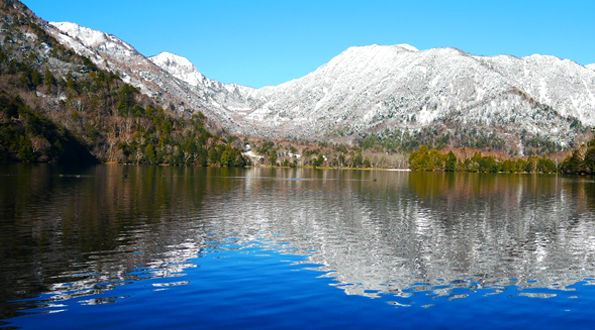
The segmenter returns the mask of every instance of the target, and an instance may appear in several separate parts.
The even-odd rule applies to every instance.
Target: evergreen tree
[[[445,165],[445,171],[449,172],[453,172],[457,169],[456,168],[457,159],[455,155],[451,150],[447,155],[447,157]]]
[[[74,90],[72,91],[76,90],[76,84],[73,78],[71,77],[69,77],[67,81],[67,88],[70,90]]]
[[[361,152],[360,152],[353,158],[352,167],[358,168],[356,167],[361,167],[363,164],[363,157]]]
[[[31,140],[26,136],[21,135],[19,143],[19,150],[18,155],[21,160],[22,161],[26,162],[33,161],[34,159],[34,154],[32,148]]]
[[[177,166],[185,165],[184,164],[184,152],[183,152],[181,147],[177,147],[173,157],[173,164]]]
[[[216,147],[211,147],[211,149],[209,152],[209,157],[208,155],[209,163],[212,165],[217,164],[220,158],[218,155]]]
[[[155,164],[156,162],[156,157],[153,144],[150,143],[146,146],[145,151],[145,156],[149,164]]]
[[[52,87],[55,83],[55,79],[49,69],[46,69],[44,80],[45,87],[49,90],[51,90]]]
[[[38,86],[42,84],[42,79],[41,75],[37,69],[34,69],[31,73],[31,79],[32,83],[36,86]]]
[[[564,173],[572,174],[576,174],[580,172],[579,171],[581,164],[579,152],[579,150],[575,150],[572,155],[567,157],[563,162],[560,167],[560,171]]]
[[[209,157],[208,156],[207,150],[204,148],[200,148],[198,152],[198,156],[197,159],[198,165],[205,167],[208,166]]]
[[[224,166],[229,166],[231,162],[231,154],[232,150],[230,145],[228,144],[226,148],[221,155],[220,162],[221,165]]]
[[[366,168],[371,168],[371,165],[369,157],[366,157],[363,163],[363,167]]]
[[[269,154],[269,160],[271,165],[276,165],[277,159],[277,155],[275,151],[273,150],[271,150]]]
[[[324,157],[322,153],[320,153],[316,159],[315,162],[315,166],[322,166],[324,163]]]
[[[427,167],[427,164],[429,160],[429,150],[428,146],[424,145],[422,145],[418,150],[413,152],[410,156],[409,159],[410,168],[413,170],[418,170],[425,171]]]
[[[585,159],[583,160],[583,164],[586,169],[592,174],[595,174],[595,146],[591,146],[587,151],[585,155]]]
[[[510,160],[506,160],[502,163],[501,170],[501,171],[506,173],[510,173],[514,172],[514,165],[512,161]]]
[[[128,116],[131,109],[134,107],[135,103],[134,96],[138,92],[135,88],[130,85],[126,84],[120,88],[118,94],[120,99],[119,100],[117,108],[120,115],[123,116]]]

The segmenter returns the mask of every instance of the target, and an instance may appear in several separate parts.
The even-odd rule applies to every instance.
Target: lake
[[[293,169],[231,169],[118,166],[96,166],[82,169],[39,164],[0,165],[0,329],[327,329],[396,328],[484,329],[505,328],[542,329],[592,329],[595,316],[595,177],[543,175],[400,172]]]

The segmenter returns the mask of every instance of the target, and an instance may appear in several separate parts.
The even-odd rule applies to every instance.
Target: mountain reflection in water
[[[185,285],[185,270],[200,266],[200,257],[220,250],[257,248],[307,257],[308,268],[317,263],[324,277],[336,278],[334,285],[349,294],[376,297],[386,293],[408,298],[420,290],[436,297],[463,298],[469,295],[454,291],[458,288],[468,288],[469,294],[484,287],[497,294],[512,284],[520,289],[539,288],[571,290],[568,286],[595,278],[595,184],[590,178],[537,175],[487,175],[460,173],[408,173],[404,172],[266,169],[224,169],[99,166],[77,171],[48,165],[19,165],[0,167],[0,319],[18,315],[17,310],[32,308],[26,299],[47,295],[45,306],[60,306],[60,301],[88,295],[85,304],[112,303],[127,297],[94,298],[98,294],[108,292],[118,286],[142,279],[173,278],[165,285]],[[522,296],[547,298],[552,292],[522,291]]]

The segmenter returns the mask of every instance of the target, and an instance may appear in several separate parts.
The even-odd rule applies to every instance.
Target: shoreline
[[[591,176],[592,174],[583,172],[574,174],[570,173],[564,173],[556,172],[552,173],[540,172],[488,172],[460,171],[449,172],[443,171],[418,171],[407,168],[362,168],[340,167],[325,167],[303,166],[293,167],[287,166],[253,165],[241,167],[211,166],[177,166],[169,164],[158,164],[154,165],[142,164],[130,164],[114,162],[100,162],[92,164],[65,164],[45,162],[12,162],[0,162],[0,165],[19,164],[42,164],[68,166],[92,166],[96,165],[117,166],[144,166],[167,167],[209,168],[242,168],[246,169],[255,168],[284,169],[309,169],[332,170],[359,171],[374,171],[397,172],[420,172],[455,173],[464,173],[487,174],[507,174],[530,175],[558,175],[581,176]]]

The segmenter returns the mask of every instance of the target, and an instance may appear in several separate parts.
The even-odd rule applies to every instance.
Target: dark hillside
[[[0,0],[0,161],[57,162],[73,163],[98,162],[215,166],[243,166],[246,162],[240,152],[241,143],[232,137],[222,138],[212,134],[204,116],[200,112],[192,115],[172,111],[122,81],[117,73],[100,70],[88,59],[80,56],[61,45],[46,32],[47,23],[37,17],[20,1]]]

